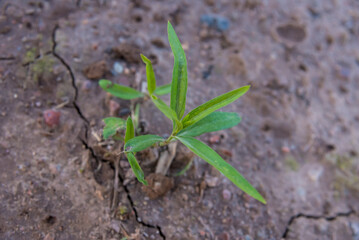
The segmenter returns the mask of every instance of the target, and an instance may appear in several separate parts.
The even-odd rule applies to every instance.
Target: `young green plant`
[[[148,91],[148,95],[158,109],[168,118],[173,121],[173,129],[171,135],[166,139],[156,135],[144,135],[135,137],[131,130],[133,127],[131,118],[127,119],[127,124],[124,151],[137,178],[141,182],[146,184],[143,172],[135,157],[135,153],[153,146],[163,146],[175,141],[179,141],[191,150],[196,155],[210,164],[218,170],[230,180],[239,188],[249,195],[266,205],[266,201],[261,195],[239,172],[229,164],[217,153],[207,145],[195,138],[205,133],[217,131],[233,127],[238,124],[241,120],[237,113],[231,112],[221,112],[217,110],[233,102],[248,91],[251,86],[244,86],[221,95],[197,107],[184,116],[186,104],[187,82],[187,66],[186,55],[176,34],[170,22],[168,22],[168,38],[174,57],[174,62],[172,79],[172,83],[165,86],[170,86],[171,94],[170,107],[160,98],[158,93],[160,90],[156,86],[155,74],[150,60],[143,55],[141,57],[146,66],[146,71]],[[140,93],[135,93],[132,89],[106,82],[102,82],[102,86],[107,91],[116,96],[125,96],[129,99],[136,96],[141,97]],[[124,119],[123,122],[111,125],[107,124],[104,130],[104,137],[109,136],[107,132],[124,127]],[[103,120],[108,123],[113,120],[107,119]],[[129,131],[129,137],[126,135]]]
[[[128,100],[134,100],[139,98],[150,97],[150,95],[157,96],[165,95],[171,92],[171,84],[167,84],[157,87],[153,86],[152,82],[148,86],[148,90],[150,94],[143,93],[133,88],[114,83],[109,80],[101,79],[99,82],[99,86],[104,90],[112,95],[121,99]],[[118,118],[114,117],[104,118],[105,126],[103,134],[105,139],[112,137],[116,140],[123,140],[122,138],[116,135],[117,131],[125,128],[125,120]],[[139,122],[139,114],[140,104],[138,103],[133,107],[131,103],[131,113],[135,129],[137,129]],[[146,70],[147,78],[151,78],[153,75],[154,80],[154,72],[150,64],[151,69],[149,69],[149,66],[146,66]],[[142,59],[146,59],[146,61],[151,61],[142,55],[141,54]]]

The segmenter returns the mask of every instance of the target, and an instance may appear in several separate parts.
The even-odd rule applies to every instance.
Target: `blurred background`
[[[0,239],[169,239],[307,239],[359,239],[359,130],[359,2],[355,0],[297,1],[275,0],[203,0],[199,1],[79,0],[0,0]],[[113,116],[126,118],[131,112],[130,102],[111,97],[98,86],[98,80],[103,78],[141,90],[145,77],[145,65],[141,62],[140,52],[152,59],[158,85],[170,83],[172,78],[173,57],[167,38],[167,20],[172,22],[187,55],[188,75],[187,112],[210,99],[238,87],[250,84],[251,90],[224,110],[240,113],[243,122],[231,129],[206,135],[200,138],[213,148],[252,183],[267,200],[266,206],[246,195],[212,167],[195,157],[194,163],[184,175],[173,177],[193,156],[179,146],[176,156],[159,196],[153,201],[141,188],[125,159],[121,159],[117,175],[111,154],[121,143],[102,139],[103,118]],[[171,124],[147,99],[141,99],[140,126],[142,133],[170,134]],[[154,171],[154,164],[163,150],[152,149],[137,155],[147,175]],[[119,188],[114,191],[114,181],[119,175]],[[169,104],[169,95],[164,100]]]

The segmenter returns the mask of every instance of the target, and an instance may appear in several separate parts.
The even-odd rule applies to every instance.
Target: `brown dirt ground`
[[[359,239],[359,107],[359,4],[357,0],[299,1],[274,0],[168,1],[124,1],[106,0],[88,1],[2,0],[0,7],[0,239],[283,239]],[[239,125],[229,130],[200,137],[207,143],[210,137],[221,134],[221,141],[210,145],[220,153],[254,185],[267,198],[268,204],[263,205],[247,196],[214,169],[196,157],[194,163],[186,174],[173,178],[174,187],[163,196],[155,200],[148,199],[133,176],[125,159],[120,160],[117,200],[113,203],[113,186],[115,171],[113,159],[108,153],[118,148],[118,143],[99,139],[103,125],[101,119],[111,114],[125,116],[130,103],[110,97],[97,86],[97,78],[103,76],[118,83],[138,87],[145,78],[145,69],[137,53],[143,53],[153,59],[158,84],[169,83],[172,75],[172,57],[166,34],[167,19],[172,22],[187,54],[189,78],[187,111],[213,97],[237,87],[252,84],[251,91],[224,110],[237,112],[244,118]],[[141,106],[141,124],[144,133],[163,134],[169,133],[171,125],[146,99]],[[228,18],[230,25],[228,30],[221,32],[200,22],[200,15],[211,13]],[[147,176],[154,171],[154,161],[160,152],[152,148],[138,156]],[[45,125],[43,114],[47,109],[56,109],[61,115],[59,124],[52,127]],[[180,150],[169,172],[170,176],[181,169],[184,151]],[[110,73],[116,61],[124,67],[123,73],[118,75]],[[111,100],[120,104],[119,110],[110,110]],[[97,62],[97,72],[89,72],[88,67]],[[229,199],[223,197],[230,191]]]

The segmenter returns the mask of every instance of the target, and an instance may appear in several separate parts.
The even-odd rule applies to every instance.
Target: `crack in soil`
[[[16,59],[17,58],[11,56],[9,57],[0,57],[0,61],[11,61]]]
[[[301,218],[312,219],[316,220],[323,219],[327,221],[335,221],[337,218],[342,217],[348,217],[356,213],[352,208],[350,211],[346,212],[342,212],[338,213],[333,216],[315,215],[309,215],[301,213],[295,215],[290,218],[288,222],[285,230],[282,236],[282,239],[286,239],[287,236],[290,231],[290,227],[294,222],[297,219]]]
[[[136,222],[148,228],[152,228],[157,229],[160,236],[165,240],[167,238],[166,237],[162,231],[161,227],[157,225],[152,225],[142,221],[138,214],[138,212],[134,205],[134,202],[131,196],[130,191],[127,186],[123,184],[124,180],[124,179],[119,172],[118,176],[122,186],[126,193],[127,197],[128,200],[135,215]],[[81,139],[80,139],[87,150],[88,149],[91,153],[92,157],[98,162],[102,161],[103,162],[109,162],[106,160],[102,159],[96,155],[93,149],[89,146],[85,140]],[[111,164],[110,166],[114,169],[114,166]]]
[[[136,221],[142,225],[149,228],[153,228],[157,229],[160,236],[165,240],[166,238],[162,231],[161,227],[157,225],[153,225],[143,222],[141,218],[138,215],[137,209],[135,208],[134,203],[130,194],[130,192],[126,185],[123,184],[124,181],[122,176],[119,173],[119,176],[118,176],[122,185],[124,189],[127,194],[127,197],[130,203],[131,207],[135,214]]]
[[[71,68],[67,62],[59,55],[56,52],[56,48],[57,44],[56,39],[56,32],[59,28],[59,25],[56,24],[53,30],[52,35],[52,42],[53,46],[52,47],[52,52],[53,56],[59,60],[64,66],[68,71],[70,75],[72,81],[72,85],[75,91],[75,95],[73,100],[72,103],[74,106],[74,107],[82,120],[85,121],[86,125],[90,124],[89,123],[89,122],[86,117],[85,117],[81,111],[81,110],[77,103],[78,93],[78,89],[76,85],[76,80],[73,72]]]
[[[70,66],[60,55],[55,52],[57,44],[56,39],[56,32],[59,28],[59,24],[56,24],[52,32],[52,55],[56,58],[62,63],[69,73],[72,81],[72,85],[75,91],[75,95],[72,103],[77,112],[80,117],[85,123],[85,139],[79,138],[82,143],[85,147],[85,148],[89,150],[92,156],[96,161],[98,163],[103,162],[107,162],[106,160],[102,159],[96,155],[92,147],[89,146],[87,142],[88,136],[88,129],[89,121],[83,114],[77,102],[78,96],[78,89],[76,85],[76,81],[75,76]],[[118,176],[120,180],[121,184],[125,191],[127,195],[128,200],[135,215],[136,222],[144,227],[157,229],[160,236],[165,240],[166,238],[162,231],[161,227],[157,225],[152,225],[142,221],[138,214],[138,212],[134,205],[129,189],[123,184],[124,178],[119,174]],[[110,166],[113,168],[114,170],[114,166]],[[80,3],[82,1],[77,1]]]

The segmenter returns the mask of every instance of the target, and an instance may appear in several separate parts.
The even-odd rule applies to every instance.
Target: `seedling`
[[[126,100],[130,100],[147,97],[150,97],[150,95],[146,93],[143,93],[133,88],[113,83],[109,80],[103,79],[99,81],[99,86],[107,92],[116,97]],[[118,118],[114,117],[111,117],[103,119],[106,125],[104,129],[103,135],[105,139],[111,137],[115,137],[116,140],[124,140],[120,137],[115,136],[119,129],[125,128],[125,120]],[[171,90],[171,84],[167,84],[157,87],[152,91],[152,95],[159,96],[168,94]],[[132,112],[132,116],[134,123],[135,130],[138,128],[139,118],[139,113],[140,105],[136,104],[134,108],[131,103]],[[148,85],[148,89],[153,89],[153,86]],[[146,66],[146,72],[151,72],[147,68]],[[154,73],[152,68],[153,75]],[[153,77],[154,80],[154,74]]]
[[[126,127],[124,151],[136,177],[142,183],[147,185],[143,172],[135,157],[135,153],[154,146],[163,146],[175,141],[179,141],[189,148],[193,153],[213,166],[223,174],[239,188],[249,195],[266,205],[266,201],[259,193],[242,175],[211,148],[204,143],[194,138],[205,133],[217,131],[233,127],[238,124],[241,120],[237,113],[231,112],[222,112],[216,111],[233,102],[248,91],[250,86],[244,86],[221,95],[197,107],[184,116],[186,103],[187,83],[187,63],[185,53],[177,36],[170,22],[168,22],[168,38],[174,57],[174,65],[173,70],[172,83],[161,87],[156,86],[155,76],[151,62],[148,58],[143,55],[141,57],[146,66],[146,71],[148,91],[148,95],[158,109],[168,118],[173,121],[173,129],[171,135],[166,139],[157,135],[149,135],[135,136],[134,125],[130,116],[125,124],[124,119],[116,118],[105,118],[104,121],[106,125],[103,131],[104,139],[116,134],[117,130]],[[143,93],[131,88],[115,84],[107,80],[101,80],[100,85],[104,90],[115,96],[125,99],[131,99],[143,97]],[[171,96],[170,107],[158,96],[163,92],[168,92],[170,88]]]

